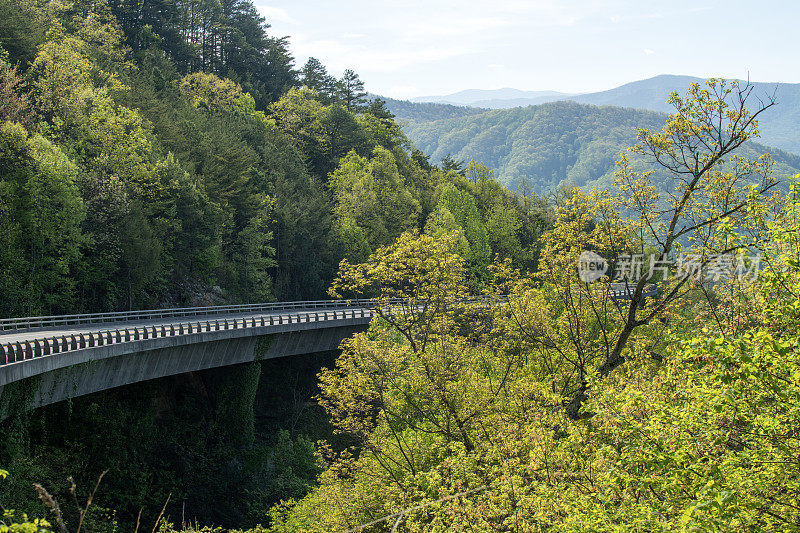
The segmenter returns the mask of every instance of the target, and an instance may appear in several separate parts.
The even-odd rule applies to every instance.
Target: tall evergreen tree
[[[465,177],[465,164],[463,160],[455,160],[449,152],[442,160],[440,165],[442,170],[448,172],[453,171]]]
[[[258,108],[263,109],[291,87],[297,85],[297,73],[293,67],[293,58],[288,50],[288,38],[268,36],[269,25],[250,0],[108,0],[109,5],[116,16],[125,35],[126,42],[136,53],[157,45],[175,64],[181,73],[201,71],[210,72],[236,81],[255,98]],[[96,0],[80,0],[89,4]]]
[[[356,111],[363,107],[366,101],[367,94],[364,88],[364,83],[354,71],[346,69],[338,83],[340,99],[344,106],[349,111]]]
[[[366,108],[366,111],[386,123],[390,123],[395,116],[386,106],[386,101],[380,98],[375,98],[370,101]]]
[[[334,77],[329,75],[324,65],[316,58],[310,57],[300,71],[300,83],[306,87],[315,91],[318,95],[323,103],[332,103],[336,95],[336,89],[337,83]]]

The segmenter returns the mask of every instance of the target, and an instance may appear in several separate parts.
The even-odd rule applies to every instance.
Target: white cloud
[[[291,24],[297,24],[297,21],[289,15],[285,9],[278,7],[260,4],[256,3],[256,6],[259,12],[265,17],[267,22],[270,23],[274,21]]]
[[[440,20],[436,20],[425,23],[420,23],[412,25],[405,30],[405,35],[409,37],[423,37],[427,39],[439,37],[450,37],[468,35],[480,35],[481,32],[498,29],[510,26],[516,24],[511,18],[495,17],[469,17],[471,18],[452,19],[444,23]]]
[[[381,46],[364,39],[346,39],[342,40],[309,38],[303,34],[296,34],[292,40],[292,49],[301,65],[310,55],[319,58],[332,74],[337,75],[347,68],[356,69],[363,77],[370,72],[389,73],[398,71],[406,67],[446,60],[456,57],[467,55],[474,51],[467,45],[443,46],[406,47],[399,49],[393,47]]]
[[[622,22],[638,22],[642,21],[660,19],[664,18],[664,15],[660,12],[654,12],[650,13],[645,13],[625,15],[613,15],[609,17],[610,21],[615,24]]]
[[[643,49],[643,53],[646,55],[652,55],[656,53],[653,50],[649,49],[645,48],[647,49]]]

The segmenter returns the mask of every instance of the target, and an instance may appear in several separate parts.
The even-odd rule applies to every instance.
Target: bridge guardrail
[[[254,317],[217,318],[212,320],[189,321],[158,325],[111,328],[107,330],[64,334],[23,341],[0,343],[0,366],[29,359],[99,346],[159,338],[195,334],[205,332],[270,326],[297,323],[372,317],[376,301],[367,299],[354,300],[289,302],[156,310],[42,317],[27,317],[15,319],[3,319],[6,325],[15,323],[27,327],[0,329],[0,333],[7,332],[33,331],[48,326],[76,325],[114,321],[119,322],[158,318],[183,317],[194,317],[211,314],[216,315],[266,311],[270,312],[300,309],[326,308],[326,311],[309,311]],[[405,300],[397,299],[381,300],[382,304],[399,304]],[[464,301],[485,301],[486,297],[474,297]],[[344,309],[328,310],[333,307],[343,307]]]
[[[324,321],[372,317],[373,311],[364,307],[329,311],[293,313],[272,315],[257,317],[184,322],[160,325],[128,327],[56,336],[39,339],[0,344],[0,365],[17,362],[37,357],[48,356],[83,349],[107,345],[144,340],[187,335],[207,332],[272,326],[297,323],[320,322]]]
[[[371,305],[371,300],[365,299],[355,299],[353,300],[328,300],[283,302],[180,308],[82,314],[13,318],[0,319],[0,332],[42,329],[46,327],[58,327],[96,323],[129,321],[164,318],[257,312],[279,311],[293,309],[308,309],[326,307],[362,307]]]
[[[629,300],[632,298],[635,288],[633,284],[626,288],[608,288],[608,293],[611,298],[617,300]],[[658,288],[653,283],[645,285],[641,296],[645,298],[653,297],[658,294]]]

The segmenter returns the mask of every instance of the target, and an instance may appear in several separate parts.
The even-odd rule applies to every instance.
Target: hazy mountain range
[[[437,162],[449,154],[456,159],[481,161],[495,170],[499,181],[518,191],[531,190],[541,193],[551,192],[562,182],[583,186],[613,187],[615,164],[621,153],[635,142],[635,127],[660,129],[668,115],[660,112],[610,106],[597,106],[563,101],[519,108],[494,110],[456,118],[406,124],[405,132],[417,147]],[[749,142],[738,151],[742,156],[755,157],[766,151],[771,152],[777,163],[775,170],[777,176],[787,176],[800,172],[800,156]],[[670,187],[666,180],[662,185],[665,189]]]
[[[477,115],[491,109],[507,109],[567,100],[585,104],[621,107],[664,112],[673,111],[666,101],[669,92],[676,90],[683,94],[691,83],[703,83],[705,79],[688,76],[661,75],[649,79],[632,82],[606,91],[581,94],[570,94],[551,91],[523,91],[515,89],[481,90],[467,90],[444,96],[419,97],[410,102],[389,99],[387,104],[400,121],[412,124]],[[765,98],[774,95],[778,104],[763,115],[760,121],[761,143],[800,154],[800,84],[756,82],[752,98],[753,104],[757,103],[755,97]],[[414,132],[413,126],[408,132]]]
[[[424,103],[438,103],[474,107],[496,109],[533,105],[555,101],[568,99],[576,94],[564,93],[553,91],[526,91],[510,88],[502,88],[504,89],[488,90],[470,89],[443,96],[427,96],[412,98],[411,102]]]

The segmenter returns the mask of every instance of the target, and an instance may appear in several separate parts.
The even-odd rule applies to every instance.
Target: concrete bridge
[[[15,383],[25,384],[29,395],[29,407],[37,407],[112,388],[166,376],[278,357],[333,350],[347,337],[367,328],[374,312],[368,300],[318,301],[153,310],[145,311],[5,319],[0,320],[0,420],[6,417],[7,404],[2,392],[8,393]]]

